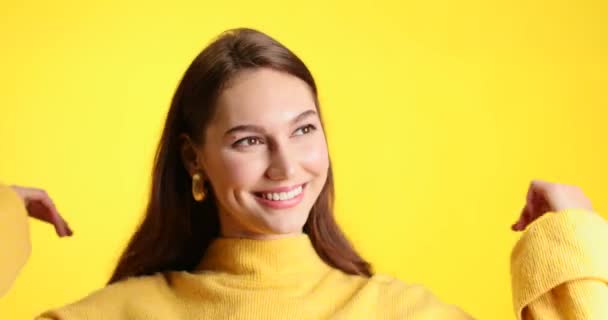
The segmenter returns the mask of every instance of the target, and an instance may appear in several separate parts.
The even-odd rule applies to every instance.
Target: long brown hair
[[[221,91],[239,71],[258,68],[270,68],[296,76],[307,83],[313,93],[317,109],[320,115],[317,88],[312,75],[303,62],[292,52],[270,36],[253,29],[239,28],[224,32],[203,50],[194,60],[185,73],[174,94],[154,160],[153,174],[149,201],[144,219],[130,240],[119,261],[108,284],[133,276],[149,275],[158,272],[177,270],[191,271],[197,266],[213,238],[218,237],[220,228],[217,209],[212,190],[203,202],[195,202],[191,194],[191,179],[180,158],[180,134],[185,133],[198,144],[205,141],[204,132],[214,113],[217,98]],[[318,198],[312,208],[303,229],[310,239],[318,255],[328,264],[349,274],[372,276],[371,265],[355,251],[335,221],[333,212],[334,196],[333,174],[330,162],[327,180]]]

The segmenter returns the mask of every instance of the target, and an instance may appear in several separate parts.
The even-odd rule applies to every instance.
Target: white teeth
[[[268,200],[277,201],[282,201],[291,199],[295,197],[301,193],[302,191],[302,186],[298,187],[288,192],[272,193],[266,193],[262,194],[262,197]]]

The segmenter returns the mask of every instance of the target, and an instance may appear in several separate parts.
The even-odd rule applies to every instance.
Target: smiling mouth
[[[263,199],[267,201],[274,201],[278,202],[291,200],[298,197],[302,193],[305,188],[307,184],[304,183],[288,191],[280,192],[252,192],[257,197]]]

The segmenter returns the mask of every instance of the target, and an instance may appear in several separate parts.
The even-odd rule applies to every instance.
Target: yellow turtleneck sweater
[[[459,308],[439,300],[423,286],[407,284],[389,276],[377,274],[370,278],[348,275],[325,264],[316,253],[306,234],[273,240],[259,240],[219,238],[212,243],[197,269],[191,272],[170,272],[125,280],[103,288],[72,304],[43,313],[38,319],[94,320],[99,319],[337,319],[473,319]],[[544,215],[526,231],[516,245],[511,256],[512,270],[513,303],[518,319],[608,319],[608,223],[592,211],[571,209]],[[0,250],[0,295],[6,291],[29,253],[29,242],[25,208],[16,194],[9,188],[0,186],[0,244],[10,243],[9,250]]]

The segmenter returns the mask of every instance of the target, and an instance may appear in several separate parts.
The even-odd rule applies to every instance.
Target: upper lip
[[[274,193],[287,192],[296,188],[300,186],[304,186],[305,184],[306,183],[303,183],[294,185],[291,186],[279,187],[271,189],[256,191],[256,193]]]

